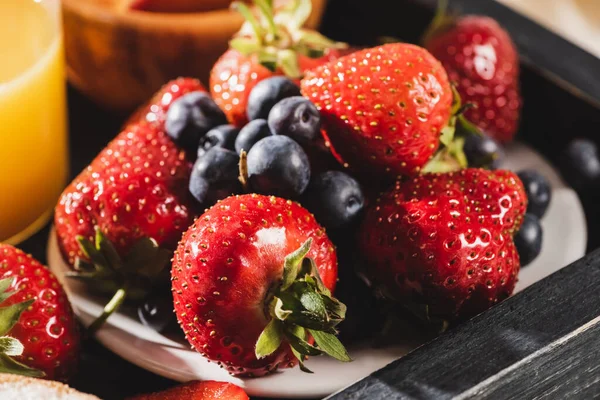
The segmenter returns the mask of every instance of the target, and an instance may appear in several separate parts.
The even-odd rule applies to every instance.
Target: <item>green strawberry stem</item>
[[[248,192],[249,188],[248,177],[247,154],[246,150],[241,150],[240,154],[239,169],[239,180],[242,185],[244,192]]]
[[[464,112],[475,105],[470,103],[462,104],[461,98],[455,87],[452,85],[453,95],[452,114],[447,126],[442,129],[440,140],[440,148],[422,169],[421,173],[445,173],[460,170],[468,167],[468,162],[463,150],[466,135],[484,135],[481,130],[465,118]]]
[[[448,0],[438,0],[438,3],[435,15],[430,24],[421,38],[421,41],[424,45],[436,35],[445,30],[453,24],[455,20],[455,15],[448,13]]]
[[[312,239],[308,239],[302,246],[286,257],[283,269],[283,275],[280,285],[273,290],[267,303],[268,307],[267,313],[270,320],[258,339],[255,348],[255,356],[260,359],[268,356],[277,350],[285,340],[290,346],[292,352],[298,360],[302,371],[311,372],[303,363],[306,357],[319,355],[324,353],[340,361],[347,362],[352,361],[343,345],[336,336],[337,332],[335,328],[345,317],[346,306],[332,296],[330,292],[324,285],[313,260],[307,256],[312,244]],[[310,336],[314,339],[315,345],[310,343]]]
[[[91,325],[87,329],[87,331],[90,336],[94,336],[98,330],[102,327],[110,315],[111,315],[118,310],[125,300],[127,296],[127,286],[122,288],[118,289],[109,302],[105,306],[101,315],[95,319]]]
[[[88,333],[93,336],[112,314],[119,309],[125,300],[131,300],[138,301],[146,297],[156,284],[162,273],[168,266],[172,255],[170,251],[161,248],[154,239],[143,237],[133,244],[125,257],[121,258],[111,241],[96,226],[96,234],[93,242],[86,237],[77,237],[81,249],[86,259],[77,259],[74,272],[66,273],[67,277],[81,281],[93,290],[111,296],[111,300],[106,304],[101,315],[88,327]]]
[[[262,65],[273,71],[280,69],[289,77],[296,79],[302,76],[298,56],[302,55],[313,58],[321,57],[328,48],[346,48],[346,44],[332,41],[318,32],[302,29],[302,27],[312,12],[312,5],[311,0],[298,0],[290,1],[287,6],[277,10],[274,9],[273,1],[261,0],[253,0],[258,12],[258,18],[246,4],[235,0],[230,7],[241,14],[246,21],[238,33],[230,42],[230,47],[247,56],[255,56]]]
[[[22,355],[24,350],[24,346],[19,340],[8,335],[13,327],[19,320],[22,314],[35,300],[32,299],[0,308],[0,373],[10,373],[39,378],[45,376],[45,372],[35,369],[33,369],[15,360],[13,357],[17,357]],[[0,305],[6,300],[15,294],[17,291],[8,291],[13,284],[14,279],[11,277],[0,280]]]

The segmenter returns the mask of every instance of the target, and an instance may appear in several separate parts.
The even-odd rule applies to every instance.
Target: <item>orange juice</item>
[[[32,234],[46,223],[52,212],[53,207],[64,185],[67,174],[67,140],[63,46],[59,17],[59,0],[0,0],[0,112],[0,242],[17,243]]]

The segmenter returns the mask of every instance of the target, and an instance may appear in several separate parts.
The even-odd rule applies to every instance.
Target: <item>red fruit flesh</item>
[[[471,316],[488,308],[511,294],[515,285],[520,264],[512,237],[519,227],[526,210],[527,200],[522,184],[516,175],[508,171],[489,171],[468,169],[455,173],[421,175],[409,181],[398,183],[394,189],[383,195],[368,211],[361,230],[361,249],[370,262],[364,272],[382,296],[404,302],[427,304],[431,315],[451,320]]]
[[[84,257],[76,237],[83,236],[93,241],[96,225],[117,248],[121,255],[125,255],[133,243],[142,236],[155,239],[162,248],[174,248],[181,234],[194,218],[193,203],[187,191],[187,186],[192,164],[186,159],[183,151],[177,148],[164,131],[156,126],[142,124],[130,126],[116,137],[75,180],[64,191],[55,210],[55,225],[60,247],[64,257],[73,266],[77,257]]]
[[[230,383],[211,381],[193,381],[161,392],[150,394],[135,396],[129,400],[248,400],[249,398],[241,388],[235,385]]]
[[[388,176],[415,175],[437,150],[441,131],[447,124],[451,115],[452,93],[447,76],[440,63],[425,50],[417,46],[399,43],[363,50],[341,58],[310,71],[302,81],[302,93],[314,102],[322,115],[326,140],[330,141],[333,151],[355,170],[368,174],[373,172]]]
[[[21,314],[20,319],[7,335],[19,340],[24,347],[24,353],[14,359],[32,368],[44,371],[46,379],[64,381],[68,380],[76,370],[80,347],[78,326],[69,302],[65,293],[55,276],[44,266],[31,256],[9,245],[0,244],[0,280],[11,277],[15,279],[8,290],[17,292],[0,304],[0,307],[5,307],[28,300],[34,299],[34,303]]]
[[[281,280],[285,257],[297,249],[310,237],[314,240],[308,256],[314,260],[325,286],[333,292],[337,277],[337,260],[334,247],[312,215],[298,204],[280,198],[254,195],[245,195],[228,198],[218,203],[196,221],[184,235],[175,254],[172,272],[172,283],[176,315],[188,340],[196,350],[211,360],[223,365],[229,372],[237,375],[258,376],[264,375],[278,368],[294,367],[296,360],[286,343],[271,355],[260,360],[255,357],[255,345],[259,336],[269,321],[268,308],[270,293]]]
[[[519,61],[516,49],[508,33],[494,19],[478,16],[468,16],[457,20],[451,27],[431,36],[425,45],[428,50],[442,62],[451,80],[455,84],[463,102],[475,104],[476,108],[466,110],[465,117],[496,139],[505,143],[511,141],[517,131],[520,111],[522,103],[519,88]]]

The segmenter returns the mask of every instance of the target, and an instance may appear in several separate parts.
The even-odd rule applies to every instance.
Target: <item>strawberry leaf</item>
[[[345,317],[347,308],[345,304],[344,304],[338,300],[327,295],[322,294],[321,296],[326,308],[328,313],[334,317],[340,320],[340,323]]]
[[[256,39],[252,38],[244,37],[238,37],[232,39],[229,43],[230,48],[234,49],[243,54],[244,55],[248,56],[260,50],[261,46]]]
[[[306,22],[310,16],[312,12],[312,0],[295,0],[294,9],[292,13],[292,18],[290,22],[294,28],[301,28]]]
[[[307,291],[302,293],[300,297],[300,301],[306,310],[313,314],[320,320],[328,321],[329,319],[325,305],[324,301],[318,293],[311,291]]]
[[[313,346],[307,342],[304,338],[305,334],[305,329],[300,330],[286,330],[286,338],[293,349],[295,349],[299,353],[304,356],[316,356],[322,354],[322,351]]]
[[[322,351],[334,358],[340,361],[344,362],[348,362],[352,361],[346,350],[343,345],[335,335],[328,333],[311,329],[310,332],[316,343]]]
[[[91,260],[94,265],[98,268],[108,268],[107,261],[105,258],[90,240],[82,236],[78,236],[77,238],[80,248],[86,257]]]
[[[42,371],[30,368],[21,363],[14,360],[7,355],[3,354],[0,354],[0,373],[5,373],[16,374],[30,377],[39,378],[46,376]]]
[[[0,336],[6,335],[14,326],[18,321],[21,315],[35,300],[31,299],[20,303],[14,304],[10,306],[0,308]]]
[[[272,319],[262,332],[257,341],[255,348],[255,354],[258,359],[260,359],[268,356],[277,350],[281,345],[283,338],[283,326],[281,321],[277,319]]]
[[[322,280],[315,263],[313,259],[308,257],[303,260],[301,274],[307,274],[314,278],[318,291],[329,296],[331,295],[330,291],[326,288]]]
[[[121,258],[119,256],[117,251],[111,241],[107,239],[99,228],[96,229],[95,243],[95,247],[104,257],[107,263],[106,265],[110,265],[114,270],[118,270],[122,268]]]
[[[0,354],[4,354],[8,356],[19,356],[23,353],[24,347],[19,340],[12,337],[6,336],[2,336],[4,337],[0,337]]]
[[[282,284],[280,288],[281,291],[285,291],[296,281],[299,271],[300,266],[301,266],[304,259],[308,253],[312,244],[312,239],[310,238],[306,241],[295,251],[286,256],[284,264],[283,279]]]
[[[14,280],[12,277],[8,277],[0,280],[0,293],[3,293],[7,291],[7,290],[12,284]]]
[[[284,322],[286,318],[293,313],[293,311],[285,309],[283,301],[279,298],[275,298],[275,305],[273,310],[276,318]]]
[[[302,372],[309,373],[313,373],[313,371],[312,371],[306,367],[303,361],[304,356],[297,351],[294,347],[291,347],[291,350],[294,355],[298,360],[299,364],[299,367]]]
[[[447,147],[450,146],[454,138],[456,129],[456,117],[451,117],[450,121],[447,126],[446,126],[442,129],[440,137],[440,141],[443,145]]]
[[[1,304],[15,293],[14,291],[8,291],[14,280],[12,277],[11,277],[0,280],[0,304]]]
[[[336,333],[335,328],[341,321],[341,319],[329,319],[328,321],[324,321],[320,316],[314,313],[307,311],[302,311],[300,312],[296,312],[291,314],[286,318],[286,322],[307,328],[312,329],[324,331],[331,333]]]
[[[243,3],[238,1],[232,2],[230,8],[238,12],[243,16],[246,21],[246,23],[250,25],[255,36],[260,42],[264,34],[261,26],[250,9],[247,5]]]
[[[254,0],[254,2],[259,9],[260,9],[261,13],[262,20],[266,22],[268,29],[267,28],[268,33],[274,36],[276,35],[277,29],[275,24],[272,6],[265,0]]]
[[[285,49],[287,50],[281,50],[277,52],[277,65],[281,67],[286,76],[293,78],[299,78],[302,76],[302,72],[300,69],[297,54],[294,50]]]

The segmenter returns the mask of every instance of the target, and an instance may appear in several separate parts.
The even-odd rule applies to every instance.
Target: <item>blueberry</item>
[[[547,179],[537,171],[531,170],[524,170],[517,173],[524,186],[527,194],[528,200],[527,214],[528,213],[532,214],[539,218],[542,218],[546,211],[551,199],[551,188]]]
[[[268,120],[269,126],[272,132],[277,135],[285,135],[290,137],[301,144],[307,144],[313,142],[318,136],[320,132],[321,120],[320,114],[314,104],[304,97],[295,96],[284,99],[275,105],[269,114]]]
[[[520,258],[521,266],[525,266],[529,264],[540,254],[542,245],[543,231],[538,218],[532,214],[526,214],[519,231],[517,233],[514,238],[514,242]]]
[[[235,140],[239,132],[239,129],[232,125],[220,125],[210,130],[200,141],[197,154],[201,158],[207,151],[214,147],[219,147],[234,151]]]
[[[143,303],[138,306],[138,316],[143,325],[147,326],[161,333],[166,331],[170,327],[176,324],[176,318],[173,309],[173,301],[170,293],[160,295],[156,294],[151,294]]]
[[[241,191],[241,185],[238,179],[239,173],[239,157],[235,152],[219,147],[215,147],[207,151],[204,156],[198,159],[194,165],[191,175],[189,185],[189,190],[199,203],[205,206],[209,206],[224,198]]]
[[[262,119],[257,119],[250,122],[242,128],[235,142],[235,149],[238,154],[243,150],[247,152],[252,148],[252,146],[260,140],[264,138],[272,135],[266,120]]]
[[[313,178],[303,196],[302,202],[315,216],[318,222],[325,226],[328,229],[334,230],[349,226],[358,219],[365,206],[365,199],[359,183],[346,173],[339,171],[327,171]]]
[[[213,127],[227,123],[226,117],[217,105],[207,93],[201,92],[193,92],[183,96],[172,103],[167,114],[165,124],[165,129],[167,133],[177,145],[190,152],[196,152],[201,138]]]
[[[286,198],[295,198],[304,192],[310,181],[310,166],[308,158],[301,146],[287,136],[279,136],[275,135],[262,139],[254,145],[248,154],[247,159],[248,174],[249,182],[253,190],[263,194],[270,194]]]
[[[497,169],[504,158],[504,152],[500,144],[492,138],[486,135],[468,134],[465,139],[464,148],[464,152],[470,167],[481,168]]]
[[[267,119],[270,112],[274,105],[285,98],[295,96],[300,96],[300,90],[298,86],[288,78],[280,76],[265,79],[259,82],[251,91],[248,99],[247,108],[247,114],[248,120],[263,119]]]
[[[589,188],[592,192],[596,188],[600,187],[600,161],[596,144],[590,140],[584,139],[574,139],[567,147],[562,156],[561,165],[561,172],[566,181],[574,188],[579,191],[584,191]]]

